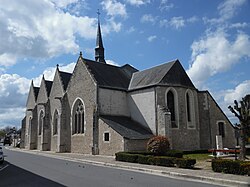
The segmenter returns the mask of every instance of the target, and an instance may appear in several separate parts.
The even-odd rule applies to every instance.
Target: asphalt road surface
[[[216,186],[208,184],[170,178],[163,176],[159,176],[126,170],[92,165],[78,162],[74,162],[37,155],[21,152],[13,151],[3,148],[3,151],[5,156],[5,163],[0,166],[0,187],[20,186],[29,187],[29,186],[36,187],[42,186],[47,187],[51,186],[56,187],[64,186],[93,187],[135,187],[159,187],[163,186],[176,187],[188,186],[193,187],[197,187]]]

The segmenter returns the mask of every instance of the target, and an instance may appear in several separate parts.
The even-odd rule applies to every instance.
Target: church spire
[[[105,61],[104,54],[104,49],[103,45],[101,31],[100,23],[99,14],[100,16],[99,8],[97,12],[98,16],[98,22],[97,35],[96,42],[95,55],[95,59],[97,62],[106,63]]]

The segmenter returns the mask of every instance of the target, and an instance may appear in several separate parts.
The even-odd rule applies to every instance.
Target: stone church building
[[[120,67],[106,64],[105,59],[100,24],[98,20],[97,35],[95,53],[95,60],[84,59],[81,53],[77,61],[73,73],[62,72],[57,65],[53,81],[49,81],[42,77],[40,87],[36,87],[31,83],[26,105],[26,113],[22,123],[22,148],[29,149],[48,150],[58,152],[70,152],[88,154],[113,155],[119,151],[145,150],[148,139],[155,135],[163,135],[169,138],[172,149],[185,150],[194,150],[207,149],[215,147],[215,135],[221,135],[224,147],[235,147],[234,128],[230,122],[208,91],[200,91],[195,88],[178,59],[173,61],[141,71],[127,64]]]

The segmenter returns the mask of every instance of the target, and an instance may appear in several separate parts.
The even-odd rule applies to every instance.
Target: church
[[[60,71],[60,67],[57,65],[53,81],[47,81],[44,76],[41,81],[40,87],[35,87],[32,80],[27,100],[25,116],[22,121],[21,147],[27,149],[37,149],[43,151],[68,152],[98,155],[112,155],[120,151],[136,151],[145,150],[147,141],[156,134],[169,137],[171,148],[179,150],[202,150],[216,147],[215,135],[221,135],[224,147],[230,148],[235,146],[234,127],[208,91],[201,91],[196,89],[178,59],[141,71],[127,64],[120,67],[106,64],[100,24],[98,20],[95,54],[95,60],[85,59],[81,52],[72,74],[71,73]]]

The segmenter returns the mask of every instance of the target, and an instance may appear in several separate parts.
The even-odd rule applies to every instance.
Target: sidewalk
[[[8,147],[14,151],[20,151],[35,154],[56,158],[72,161],[74,161],[102,166],[106,166],[111,167],[126,169],[134,171],[144,172],[163,176],[176,178],[188,180],[194,180],[207,183],[228,186],[250,186],[250,176],[245,176],[228,174],[216,173],[210,170],[198,169],[200,168],[192,169],[185,169],[170,167],[165,167],[149,165],[144,165],[140,164],[123,162],[115,161],[115,157],[111,156],[91,155],[87,155],[72,153],[57,153],[50,151],[28,150]]]

